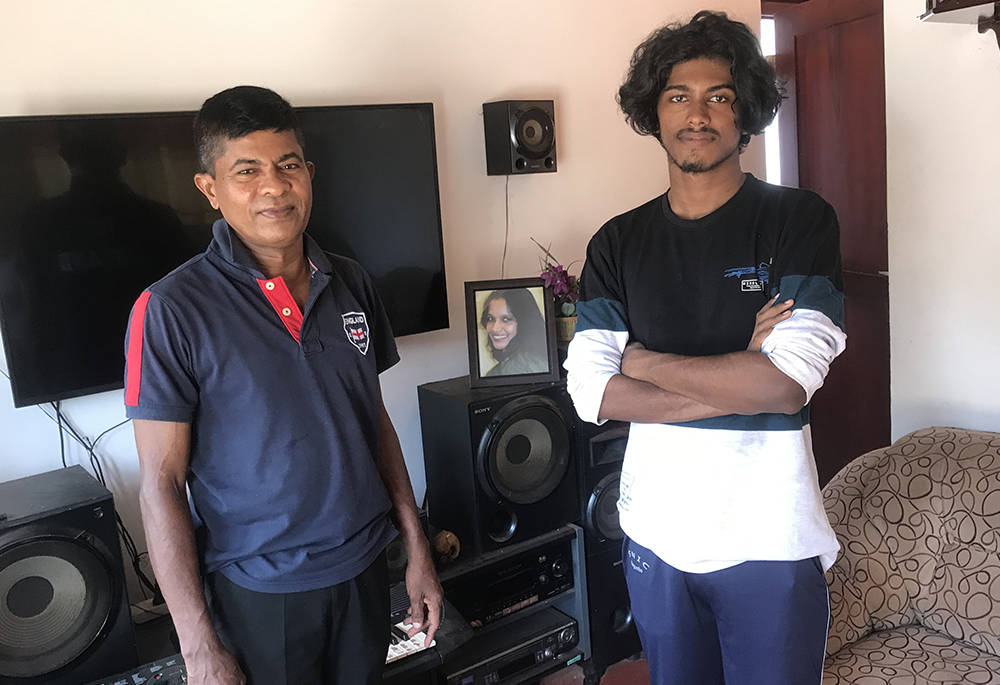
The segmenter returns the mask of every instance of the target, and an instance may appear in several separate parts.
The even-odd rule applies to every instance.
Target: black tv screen
[[[192,183],[198,168],[192,138],[193,112],[181,113],[0,118],[0,321],[15,407],[119,388],[123,385],[123,340],[130,308],[144,288],[208,246],[212,224],[219,216]],[[297,110],[306,138],[306,157],[316,165],[313,210],[307,232],[325,249],[358,260],[372,276],[397,336],[448,328],[448,320],[432,104],[314,107]]]

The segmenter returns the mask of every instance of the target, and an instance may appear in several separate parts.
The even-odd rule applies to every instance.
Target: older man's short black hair
[[[222,154],[224,141],[237,139],[258,131],[292,131],[301,147],[305,147],[304,136],[292,106],[283,98],[272,90],[255,86],[237,86],[220,92],[205,101],[194,119],[194,138],[201,170],[214,176],[216,159]]]
[[[675,65],[694,59],[705,58],[719,59],[729,64],[735,87],[737,124],[742,132],[740,143],[741,151],[749,143],[751,136],[761,133],[772,121],[783,98],[783,92],[772,66],[762,54],[758,39],[745,24],[729,19],[725,13],[700,11],[686,24],[672,24],[658,29],[635,49],[625,81],[619,90],[617,99],[631,127],[640,134],[660,137],[658,110],[659,99]]]

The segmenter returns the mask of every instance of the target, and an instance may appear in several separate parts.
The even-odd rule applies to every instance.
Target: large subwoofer
[[[552,530],[579,517],[573,410],[563,382],[475,389],[469,389],[468,376],[419,386],[418,391],[426,473],[428,518],[431,527],[453,531],[458,536],[464,556],[479,553]]]
[[[76,685],[135,667],[138,663],[118,539],[112,494],[78,465],[0,484],[0,683],[7,685]]]

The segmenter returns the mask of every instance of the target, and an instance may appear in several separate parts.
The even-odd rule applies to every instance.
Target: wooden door
[[[814,397],[811,408],[812,433],[820,480],[823,485],[855,456],[890,443],[889,345],[884,43],[881,0],[810,0],[797,5],[762,3],[765,12],[775,17],[777,45],[776,66],[780,76],[787,80],[787,99],[779,111],[782,183],[815,190],[836,208],[840,222],[848,341],[846,352],[833,363],[824,387]]]

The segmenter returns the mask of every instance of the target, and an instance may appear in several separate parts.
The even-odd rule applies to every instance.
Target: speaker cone
[[[518,114],[514,127],[515,144],[519,153],[526,157],[534,159],[541,159],[551,152],[554,138],[554,123],[550,115],[538,107],[529,109]]]
[[[29,678],[50,673],[74,661],[90,647],[100,635],[108,621],[120,589],[115,588],[107,556],[81,537],[46,536],[27,537],[0,549],[0,678]]]
[[[627,633],[633,624],[633,616],[629,605],[627,605],[617,607],[612,611],[610,619],[610,624],[613,631],[620,635]]]
[[[486,526],[486,534],[494,541],[500,543],[506,542],[512,538],[517,530],[517,515],[504,509],[501,509],[490,516]]]
[[[624,535],[619,522],[619,512],[617,505],[619,499],[620,479],[620,472],[615,472],[606,476],[595,486],[588,501],[586,523],[591,530],[606,539],[618,540],[623,539]]]
[[[482,437],[477,457],[480,471],[485,475],[487,484],[495,491],[489,494],[495,499],[504,499],[517,504],[530,504],[540,501],[552,493],[563,479],[569,466],[570,452],[570,436],[566,421],[559,407],[546,397],[532,396],[515,400],[507,404],[485,431]]]

